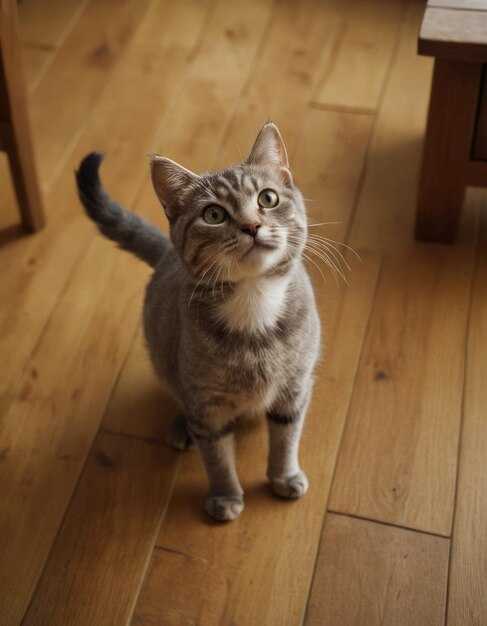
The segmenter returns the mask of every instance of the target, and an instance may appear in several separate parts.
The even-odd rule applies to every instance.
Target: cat
[[[311,283],[301,258],[307,239],[307,220],[303,197],[293,182],[284,143],[277,127],[271,121],[262,128],[246,161],[221,172],[198,175],[167,158],[151,156],[151,174],[154,188],[169,220],[170,237],[106,195],[98,176],[103,154],[92,153],[85,157],[76,173],[79,196],[89,217],[95,221],[102,233],[155,268],[145,294],[143,322],[148,349],[155,371],[179,402],[182,411],[169,430],[168,442],[177,449],[186,449],[194,442],[202,457],[210,484],[204,510],[217,521],[233,520],[244,510],[243,491],[236,472],[233,433],[236,421],[243,415],[266,413],[269,435],[268,478],[273,492],[288,499],[305,495],[309,483],[298,462],[299,440],[312,389],[313,373],[320,352],[320,324]]]

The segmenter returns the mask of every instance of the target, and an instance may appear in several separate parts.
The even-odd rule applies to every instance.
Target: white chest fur
[[[274,327],[283,309],[289,280],[289,276],[269,278],[248,278],[237,283],[234,291],[219,307],[219,317],[231,330],[252,332],[265,330]]]

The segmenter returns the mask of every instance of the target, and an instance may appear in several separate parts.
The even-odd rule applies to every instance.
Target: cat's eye
[[[220,224],[226,220],[228,214],[224,208],[220,206],[216,205],[211,205],[206,207],[202,215],[205,222],[211,225],[216,225]]]
[[[258,201],[260,207],[265,208],[273,208],[277,206],[279,202],[279,198],[276,192],[270,189],[266,189],[259,194]]]

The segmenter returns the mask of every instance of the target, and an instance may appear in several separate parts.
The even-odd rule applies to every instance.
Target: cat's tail
[[[131,252],[154,267],[168,247],[170,240],[164,233],[138,215],[126,209],[110,197],[103,188],[99,175],[99,167],[104,158],[103,154],[96,152],[92,152],[83,159],[76,174],[79,197],[89,217],[97,224],[100,231],[106,236],[117,243],[121,248]]]

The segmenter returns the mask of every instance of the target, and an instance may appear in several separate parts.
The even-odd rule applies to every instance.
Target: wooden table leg
[[[27,108],[27,98],[23,78],[19,36],[15,0],[0,0],[0,147],[7,152],[23,225],[29,231],[39,230],[45,223],[36,170],[34,162]]]
[[[480,91],[482,64],[436,59],[433,78],[429,109],[423,161],[420,181],[416,223],[416,239],[447,243],[452,242],[455,238],[464,198],[468,165],[472,145],[476,113]]]

